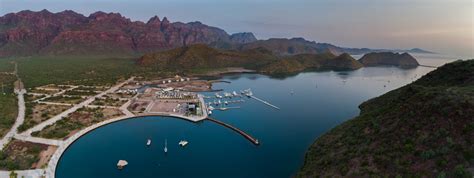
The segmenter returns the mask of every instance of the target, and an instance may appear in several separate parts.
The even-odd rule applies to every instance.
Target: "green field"
[[[3,137],[8,131],[14,123],[15,120],[17,115],[17,100],[15,94],[13,94],[13,83],[16,79],[17,78],[13,75],[8,75],[0,74],[0,80],[3,84],[4,86],[4,90],[5,94],[3,93],[2,92],[0,87],[0,136]]]
[[[18,58],[14,60],[18,62],[18,72],[24,83],[27,89],[48,84],[70,84],[93,85],[111,85],[117,82],[118,80],[127,78],[132,75],[159,75],[157,71],[152,71],[146,67],[138,67],[133,59],[129,58],[108,58],[66,57],[56,57],[52,58],[46,57],[36,57],[34,58]]]
[[[12,62],[11,64],[12,60],[10,59],[2,58],[4,59],[0,59],[0,72],[12,72],[14,69],[14,65]]]

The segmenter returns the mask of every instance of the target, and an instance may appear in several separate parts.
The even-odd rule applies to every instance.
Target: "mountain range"
[[[206,44],[216,48],[239,50],[247,50],[262,47],[280,55],[290,55],[306,53],[315,54],[329,52],[338,55],[343,53],[356,54],[385,51],[430,53],[422,49],[402,50],[394,50],[359,48],[345,48],[325,43],[318,43],[300,38],[274,38],[266,40],[259,40],[250,32],[230,34],[219,28],[206,25],[198,21],[189,23],[171,22],[165,17],[161,19],[156,16],[150,18],[147,22],[133,21],[117,13],[96,12],[86,16],[70,10],[54,13],[44,10],[35,12],[27,10],[14,13],[9,13],[0,17],[0,57],[19,56],[43,56],[94,55],[117,56],[129,55],[136,56],[151,52],[162,51],[195,44]]]

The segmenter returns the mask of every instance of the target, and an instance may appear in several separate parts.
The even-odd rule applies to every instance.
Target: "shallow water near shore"
[[[112,177],[116,178],[159,177],[289,177],[295,174],[303,162],[305,152],[317,137],[339,124],[358,115],[358,105],[367,100],[409,83],[434,69],[423,67],[405,70],[392,67],[370,67],[354,71],[338,72],[329,71],[303,73],[283,79],[275,79],[256,74],[241,74],[229,75],[222,78],[232,83],[217,83],[212,87],[229,92],[251,88],[255,96],[267,101],[281,108],[277,110],[253,99],[243,98],[246,102],[228,105],[242,108],[225,111],[214,111],[212,117],[237,127],[258,139],[261,144],[256,146],[234,131],[209,121],[194,123],[180,119],[163,117],[145,117],[121,121],[104,126],[82,137],[69,147],[61,158],[57,168],[56,178],[97,178]],[[130,164],[122,170],[117,170],[116,164],[119,159],[126,159]],[[179,140],[189,140],[189,145],[183,148],[178,145]],[[163,150],[165,139],[168,143],[168,152],[166,155]],[[149,137],[153,140],[151,146],[147,147],[146,142]],[[211,97],[214,93],[202,93]]]

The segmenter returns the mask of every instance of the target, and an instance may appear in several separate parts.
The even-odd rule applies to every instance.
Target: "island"
[[[365,66],[395,66],[403,68],[413,68],[419,66],[419,64],[417,60],[412,56],[408,53],[381,52],[371,52],[373,53],[368,53],[363,56],[359,61],[361,63]]]
[[[373,176],[404,177],[473,177],[468,171],[473,169],[474,151],[473,143],[474,133],[474,89],[474,60],[449,63],[427,74],[415,82],[365,102],[358,106],[361,110],[360,115],[339,125],[317,139],[307,152],[303,166],[296,177],[369,177]]]

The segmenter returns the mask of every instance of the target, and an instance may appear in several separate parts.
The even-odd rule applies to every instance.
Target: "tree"
[[[14,171],[11,171],[10,175],[8,176],[11,178],[17,178],[18,174]]]

